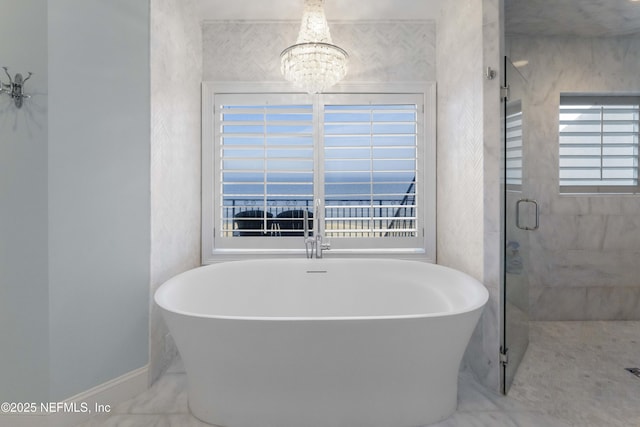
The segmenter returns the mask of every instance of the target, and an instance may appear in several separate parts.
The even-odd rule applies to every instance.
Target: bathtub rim
[[[221,264],[234,263],[249,263],[253,261],[265,261],[263,260],[236,260],[200,266],[190,269],[176,275],[161,284],[154,293],[153,302],[164,311],[179,315],[194,318],[226,320],[265,321],[275,322],[306,321],[353,321],[394,320],[429,318],[437,318],[450,316],[463,315],[484,308],[489,299],[489,291],[483,283],[469,275],[453,268],[429,262],[423,263],[448,270],[454,274],[461,276],[470,282],[469,286],[476,290],[481,294],[476,302],[461,309],[431,313],[363,316],[247,316],[206,314],[189,312],[168,307],[162,300],[179,279],[182,275],[191,271],[214,267]],[[363,261],[369,258],[338,258],[343,261],[356,260]],[[386,258],[395,261],[418,263],[422,261],[405,260]],[[297,258],[278,258],[283,261],[299,259]]]

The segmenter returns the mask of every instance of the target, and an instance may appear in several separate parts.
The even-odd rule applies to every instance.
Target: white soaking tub
[[[488,297],[487,289],[476,280],[456,270],[423,262],[382,259],[272,259],[220,263],[187,271],[165,282],[154,294],[182,357],[187,375],[189,408],[194,415],[205,422],[224,427],[413,427],[426,425],[446,418],[455,411],[457,402],[457,377],[462,356]]]

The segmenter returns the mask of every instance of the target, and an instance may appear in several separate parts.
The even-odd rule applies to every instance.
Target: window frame
[[[394,238],[373,238],[379,245],[373,246],[346,247],[333,243],[344,238],[331,239],[332,249],[323,253],[325,257],[355,256],[412,259],[435,262],[436,212],[436,153],[435,82],[391,84],[351,83],[338,85],[323,94],[311,95],[294,90],[286,83],[203,82],[202,91],[202,264],[209,264],[222,261],[255,258],[264,258],[288,256],[305,257],[303,238],[283,238],[278,248],[268,247],[268,242],[273,243],[273,239],[261,237],[241,237],[236,245],[222,247],[216,244],[215,227],[217,223],[216,205],[218,184],[216,163],[219,159],[215,152],[216,140],[215,100],[217,95],[244,95],[259,94],[309,97],[316,111],[320,109],[319,100],[321,96],[342,95],[352,95],[356,97],[364,95],[410,94],[419,95],[424,108],[420,110],[422,126],[422,139],[418,141],[419,158],[416,167],[422,181],[422,188],[418,198],[421,227],[418,231],[420,245],[413,248],[393,248],[382,240]],[[318,185],[324,166],[322,160],[315,165],[314,185]],[[322,141],[322,125],[314,129],[314,141]],[[316,193],[322,197],[324,190],[320,185]],[[324,149],[314,148],[319,151],[322,159]],[[324,226],[323,221],[319,224],[323,233]]]
[[[558,125],[558,180],[559,193],[562,195],[596,195],[600,194],[607,195],[635,195],[640,194],[640,149],[638,149],[636,161],[636,185],[563,185],[560,175],[562,170],[561,163],[563,156],[560,152],[562,146],[561,139],[562,133]],[[581,93],[561,93],[558,106],[558,124],[560,120],[560,115],[562,112],[562,106],[569,105],[599,105],[603,106],[621,104],[631,105],[640,104],[640,95],[636,94]],[[602,155],[598,158],[602,159],[606,157]],[[637,138],[640,139],[640,129]],[[640,128],[640,117],[638,124]],[[600,132],[602,138],[602,129]]]

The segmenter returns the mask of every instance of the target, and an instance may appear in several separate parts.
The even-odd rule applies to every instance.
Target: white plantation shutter
[[[329,238],[360,237],[416,237],[418,211],[416,203],[417,188],[422,182],[416,182],[418,125],[418,104],[391,103],[371,104],[325,104],[323,129],[324,143],[325,234]],[[334,97],[324,102],[339,101]]]
[[[561,192],[638,192],[638,172],[640,112],[640,96],[574,96],[562,95],[560,103],[559,126],[559,172]]]
[[[523,144],[522,113],[521,100],[509,102],[507,105],[506,124],[506,183],[509,189],[514,190],[520,190],[522,185],[523,163]]]
[[[314,180],[313,106],[307,96],[289,96],[262,94],[258,95],[216,95],[216,115],[218,119],[218,131],[217,150],[219,161],[217,183],[219,194],[217,199],[218,221],[217,236],[223,238],[246,237],[280,237],[295,234],[285,230],[296,220],[290,219],[293,214],[297,218],[302,210],[313,211]],[[256,238],[255,246],[268,247],[271,242]],[[239,247],[230,243],[228,247]]]
[[[311,95],[294,93],[253,93],[215,92],[210,84],[204,83],[203,89],[203,263],[240,255],[305,254],[303,231],[306,216],[311,236],[317,230],[322,234],[324,243],[331,243],[331,257],[345,251],[395,253],[410,256],[433,258],[435,223],[435,141],[434,86],[429,86],[429,106],[425,114],[425,93],[344,93]],[[429,133],[425,132],[425,119],[429,116]],[[430,225],[425,232],[426,219]]]

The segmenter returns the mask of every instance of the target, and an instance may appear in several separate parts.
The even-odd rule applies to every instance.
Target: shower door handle
[[[521,199],[516,202],[516,227],[522,230],[531,231],[537,230],[539,227],[539,211],[538,204],[535,200],[531,199]],[[534,205],[535,223],[534,227],[522,226],[520,222],[520,205],[523,203],[529,203]]]

